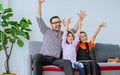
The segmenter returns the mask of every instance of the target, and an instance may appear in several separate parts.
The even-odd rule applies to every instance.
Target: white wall
[[[44,21],[45,19],[46,24],[51,25],[49,24],[49,20],[52,16],[57,15],[58,15],[62,18],[65,18],[72,17],[73,21],[73,22],[70,27],[74,27],[74,24],[78,18],[76,14],[78,12],[81,10],[85,10],[87,12],[87,16],[84,21],[83,24],[83,30],[87,32],[89,37],[91,37],[95,30],[98,25],[99,24],[104,21],[107,23],[107,27],[103,29],[102,30],[99,34],[96,39],[96,42],[101,42],[108,43],[119,44],[120,45],[120,24],[120,8],[119,10],[120,4],[120,0],[45,0],[45,2],[42,7],[43,12],[42,14]],[[33,23],[31,27],[32,31],[30,35],[31,35],[31,41],[38,41],[42,40],[42,35],[40,32],[36,22],[36,12],[37,0],[0,0],[0,4],[1,2],[3,3],[5,7],[11,7],[13,8],[14,16],[12,19],[15,20],[19,20],[23,15],[26,19],[27,18],[31,19],[32,23]],[[12,54],[11,62],[10,63],[12,71],[13,72],[17,73],[17,75],[30,75],[28,71],[27,64],[28,66],[26,55],[27,57],[28,51],[28,43],[29,41],[24,40],[25,44],[26,45],[22,48],[20,48],[17,46],[14,47],[14,51]],[[2,73],[4,71],[3,64],[2,60],[0,60],[0,73]],[[3,54],[4,56],[4,52],[0,52],[0,59],[4,59]]]

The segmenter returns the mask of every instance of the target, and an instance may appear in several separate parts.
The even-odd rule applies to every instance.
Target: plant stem
[[[11,45],[10,52],[7,52],[7,47],[5,47],[6,60],[5,60],[4,64],[6,72],[6,73],[10,73],[9,62],[10,57],[12,52],[13,46],[13,42]]]

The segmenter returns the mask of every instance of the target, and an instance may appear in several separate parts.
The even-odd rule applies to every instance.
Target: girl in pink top
[[[78,24],[78,28],[76,33],[74,37],[74,35],[72,31],[70,30],[68,25],[71,23],[71,18],[70,18],[67,20],[63,19],[62,22],[64,26],[65,30],[63,34],[62,41],[63,55],[63,59],[70,60],[72,63],[73,64],[73,68],[76,67],[80,70],[79,71],[80,75],[85,75],[84,68],[83,64],[79,62],[76,62],[76,46],[79,40],[79,34],[81,29],[82,21],[83,19],[86,15],[84,11],[80,11],[82,12],[78,13],[79,19],[77,23]]]

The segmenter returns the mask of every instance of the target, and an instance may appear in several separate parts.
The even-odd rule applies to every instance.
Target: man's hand
[[[37,9],[37,13],[40,17],[42,14],[42,10],[41,9],[42,3],[46,0],[38,0],[38,5]]]

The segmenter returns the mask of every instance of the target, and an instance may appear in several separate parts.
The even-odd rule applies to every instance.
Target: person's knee
[[[72,65],[71,61],[69,60],[64,60],[64,64],[71,65]]]
[[[80,67],[83,68],[84,67],[83,63],[79,63]]]
[[[33,61],[35,62],[40,61],[38,62],[42,61],[43,55],[41,54],[35,54],[33,57]]]

